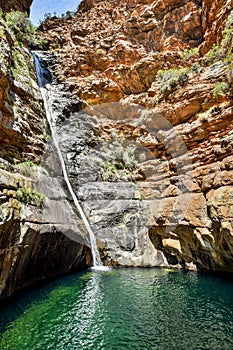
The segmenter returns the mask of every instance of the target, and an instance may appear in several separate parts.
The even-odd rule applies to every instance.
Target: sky
[[[33,1],[30,12],[31,12],[30,17],[31,20],[34,25],[38,25],[40,20],[44,20],[44,14],[47,13],[51,13],[52,16],[56,11],[57,15],[61,15],[63,13],[65,14],[68,10],[72,11],[76,9],[81,1],[82,0],[33,0]]]

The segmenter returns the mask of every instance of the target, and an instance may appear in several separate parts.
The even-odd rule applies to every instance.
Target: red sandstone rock
[[[201,268],[207,269],[211,268],[233,271],[232,216],[231,206],[232,190],[232,166],[233,154],[232,131],[233,126],[232,69],[229,59],[224,61],[224,54],[211,65],[204,64],[203,55],[207,53],[214,44],[220,44],[223,37],[225,21],[233,9],[233,1],[156,0],[85,1],[81,4],[79,12],[69,22],[59,19],[49,20],[41,25],[40,32],[49,40],[51,49],[56,50],[60,63],[57,73],[64,77],[67,86],[79,97],[94,105],[102,102],[119,101],[124,105],[128,103],[136,103],[144,106],[171,123],[184,142],[190,162],[183,175],[177,173],[176,165],[181,161],[178,156],[173,158],[158,140],[153,130],[153,117],[146,119],[133,127],[128,127],[128,123],[120,126],[117,121],[105,125],[100,131],[101,141],[107,140],[111,137],[108,130],[115,128],[120,136],[141,145],[151,153],[156,161],[152,160],[143,165],[140,170],[144,175],[143,194],[146,198],[167,198],[164,211],[156,222],[151,219],[150,237],[156,248],[161,249],[168,258],[176,257],[176,263],[187,266],[192,263]],[[177,183],[181,180],[188,193],[192,193],[191,199],[187,204],[185,195],[181,206],[187,206],[186,214],[173,231],[172,224],[177,218],[172,209],[180,191]],[[174,71],[170,72],[172,79],[157,79],[158,70],[180,69],[185,67],[190,69],[183,78],[176,78]],[[228,91],[214,96],[214,88],[222,81],[228,84]],[[201,56],[182,57],[183,50],[197,48]],[[170,148],[175,151],[177,144],[168,132],[165,139]],[[232,38],[225,50],[225,56],[231,51]]]

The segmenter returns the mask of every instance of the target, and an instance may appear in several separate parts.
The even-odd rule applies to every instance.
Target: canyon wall
[[[73,186],[95,231],[102,257],[107,264],[138,266],[170,265],[192,269],[233,271],[232,184],[233,137],[232,132],[232,55],[233,1],[159,0],[134,0],[82,1],[78,13],[68,19],[50,18],[40,26],[39,33],[47,40],[54,55],[55,70],[51,67],[54,78],[53,87],[58,93],[54,107],[57,111],[57,131],[60,136],[60,142]],[[74,111],[66,100],[66,93],[83,102],[83,112]],[[62,96],[63,105],[59,104],[59,96]]]
[[[14,291],[61,274],[88,266],[91,260],[89,245],[85,230],[74,212],[71,201],[63,187],[63,183],[60,164],[56,156],[56,152],[50,138],[41,94],[37,82],[33,58],[26,45],[28,41],[27,22],[23,14],[7,14],[5,18],[0,19],[0,59],[1,63],[0,70],[0,299],[11,295]],[[16,28],[23,28],[20,32]]]
[[[30,7],[33,1],[34,0],[24,0],[20,1],[10,0],[1,0],[0,3],[0,7],[3,11],[4,13],[12,11],[12,10],[15,11],[27,12],[29,15],[30,9]]]
[[[173,266],[192,269],[233,272],[233,231],[232,192],[233,172],[232,95],[233,1],[195,0],[123,0],[99,1],[83,0],[76,15],[68,18],[49,18],[39,27],[35,42],[24,31],[19,31],[14,24],[25,23],[20,16],[17,21],[10,14],[0,20],[0,219],[0,298],[11,295],[14,291],[69,271],[89,266],[91,259],[88,236],[63,185],[61,167],[48,130],[42,98],[37,84],[33,60],[27,46],[48,48],[42,55],[49,67],[52,79],[50,86],[55,126],[72,185],[95,233],[102,260],[108,265],[137,266]],[[28,9],[22,1],[22,10]]]

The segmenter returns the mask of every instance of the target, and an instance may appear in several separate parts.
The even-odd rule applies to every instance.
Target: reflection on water
[[[80,273],[60,279],[36,290],[27,293],[2,309],[0,316],[0,328],[1,332],[0,345],[0,350],[40,350],[44,349],[61,350],[83,349],[98,350],[150,349],[157,350],[226,350],[233,349],[233,282],[231,281],[205,275],[189,274],[176,271],[155,269],[113,269],[108,271],[91,271]]]

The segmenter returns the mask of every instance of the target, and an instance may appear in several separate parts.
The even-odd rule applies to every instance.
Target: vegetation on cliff
[[[129,0],[115,1],[91,1],[85,0],[77,13],[67,21],[56,18],[49,18],[38,28],[38,33],[48,41],[48,46],[53,53],[56,60],[56,72],[63,89],[92,106],[112,102],[119,102],[119,105],[138,104],[151,110],[152,114],[143,119],[137,118],[137,113],[130,110],[125,118],[121,117],[121,106],[117,118],[97,123],[98,132],[92,146],[87,145],[86,153],[95,154],[95,147],[101,150],[101,144],[114,142],[114,137],[123,138],[126,142],[138,145],[147,150],[151,158],[129,171],[135,175],[135,169],[140,176],[133,178],[140,192],[136,197],[145,198],[156,201],[158,193],[167,200],[163,213],[150,221],[149,236],[155,247],[164,254],[170,263],[192,268],[193,264],[198,268],[232,270],[233,257],[231,195],[226,193],[232,193],[232,94],[232,2],[216,1],[134,1]],[[181,137],[194,170],[184,169],[184,175],[179,174],[177,166],[178,157],[173,157],[162,145],[158,122],[165,119],[164,128],[169,124]],[[115,162],[117,150],[113,148],[109,157],[102,165],[100,172],[102,180],[119,181],[128,181],[124,170],[119,169],[119,164]],[[179,196],[181,186],[191,197],[191,202],[184,205],[187,210],[183,221],[178,219],[180,214],[171,210],[179,200],[185,203],[186,197]],[[72,174],[76,173],[82,180],[82,163],[85,157],[82,153],[72,155],[73,167],[67,162]],[[114,253],[119,240],[111,232],[122,232],[113,223],[110,234],[112,247],[105,249],[105,257],[111,256],[115,260],[118,253]],[[140,230],[137,226],[129,228],[124,222],[124,212],[117,215],[118,225],[123,225],[129,236]],[[116,217],[115,212],[108,213],[103,207],[102,220],[110,223],[110,216]],[[99,196],[114,196],[114,190],[105,192],[99,184]],[[169,133],[162,140],[171,147],[172,139]],[[130,240],[130,252],[121,255],[133,256],[135,247]],[[136,221],[134,210],[129,205],[128,212]],[[100,236],[108,248],[108,237],[103,237],[99,228]],[[90,169],[99,169],[90,161]],[[116,136],[110,134],[113,129],[117,130]],[[91,206],[86,196],[87,207]],[[161,182],[164,175],[164,181],[164,189]],[[145,191],[148,186],[151,190]],[[101,230],[107,230],[105,226]]]
[[[72,183],[82,202],[96,231],[103,259],[110,264],[150,266],[164,263],[189,269],[233,271],[233,215],[232,211],[233,161],[232,119],[233,113],[232,87],[233,3],[229,2],[184,0],[162,1],[127,0],[93,1],[85,0],[77,13],[68,19],[50,17],[35,30],[24,13],[13,12],[2,15],[0,22],[0,176],[0,203],[2,264],[7,267],[0,282],[3,296],[11,294],[15,288],[12,275],[19,276],[29,271],[29,280],[17,280],[18,287],[47,277],[46,250],[35,249],[36,255],[32,254],[35,242],[37,247],[47,245],[53,250],[52,239],[57,239],[60,258],[64,261],[66,248],[71,244],[61,232],[82,235],[72,217],[70,204],[63,191],[61,204],[57,199],[61,192],[59,180],[48,176],[39,166],[34,175],[27,173],[27,167],[19,173],[20,164],[27,162],[39,164],[45,153],[47,129],[41,96],[37,85],[33,59],[27,47],[49,48],[49,63],[57,85],[53,105],[58,114],[57,127]],[[88,250],[77,244],[65,268],[56,265],[51,273],[64,272],[81,261]],[[32,255],[36,268],[32,272],[25,261]],[[92,106],[92,112],[77,114],[86,105]],[[34,176],[38,172],[42,187],[41,191]],[[183,155],[190,161],[182,168]],[[21,255],[19,241],[27,250]],[[185,153],[179,154],[180,145],[184,146]],[[41,274],[39,256],[44,264]],[[181,145],[173,135],[180,135]],[[47,154],[51,164],[55,161]]]
[[[89,251],[76,223],[71,216],[72,210],[57,179],[52,179],[49,173],[43,167],[36,165],[41,163],[46,154],[53,154],[51,149],[47,150],[48,130],[42,98],[38,85],[33,58],[28,46],[41,44],[35,37],[35,29],[28,19],[27,13],[16,11],[7,12],[8,8],[4,6],[0,16],[0,249],[1,253],[0,266],[0,299],[11,295],[17,290],[52,277],[86,265],[85,258]],[[19,10],[23,9],[30,1],[24,0],[17,5],[10,1],[6,4],[12,4],[14,9]],[[60,204],[58,193],[64,198]],[[76,235],[77,239],[74,243],[71,236]],[[60,223],[60,217],[64,217],[64,223]]]

